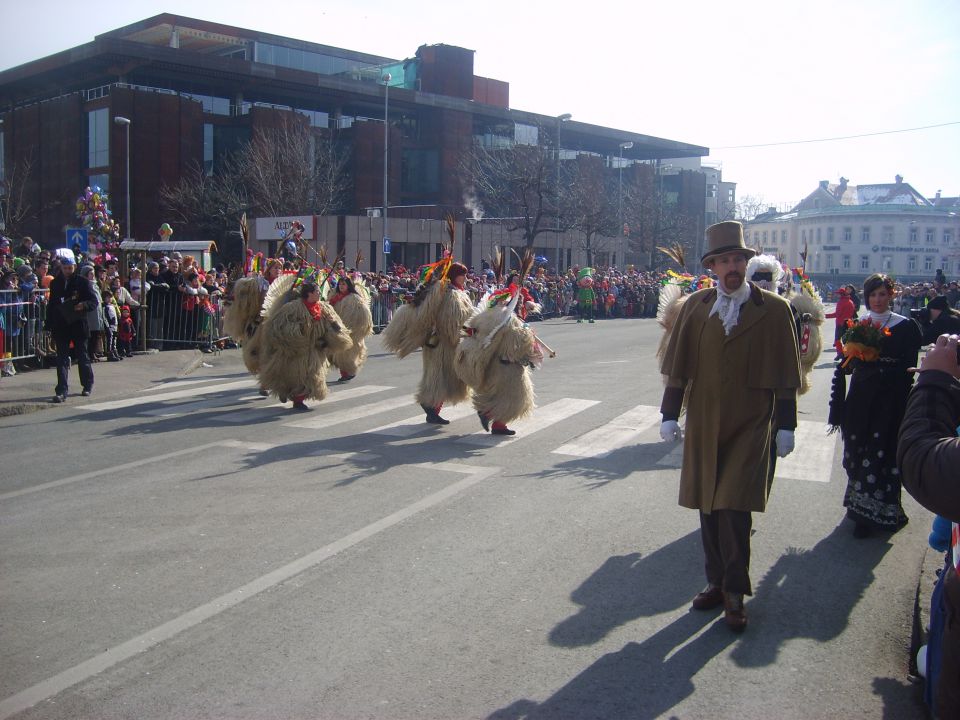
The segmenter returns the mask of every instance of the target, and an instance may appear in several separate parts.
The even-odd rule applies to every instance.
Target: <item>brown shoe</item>
[[[711,610],[718,607],[724,603],[724,596],[720,587],[712,585],[707,585],[707,587],[693,598],[692,604],[692,608],[696,610]]]
[[[747,627],[747,618],[743,603],[743,595],[732,593],[723,593],[724,616],[724,620],[727,626],[735,632],[742,632]]]

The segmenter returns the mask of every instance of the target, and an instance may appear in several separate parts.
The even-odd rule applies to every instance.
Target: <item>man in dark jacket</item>
[[[94,376],[87,350],[87,342],[89,334],[86,316],[88,311],[96,305],[96,299],[89,281],[75,274],[75,259],[71,256],[61,256],[60,271],[51,282],[46,324],[54,339],[57,356],[57,382],[53,403],[64,403],[68,394],[68,383],[72,342],[78,365],[80,381],[83,388],[82,395],[89,396],[93,389]]]
[[[904,488],[924,507],[953,523],[952,550],[943,589],[946,622],[943,633],[939,680],[935,689],[935,715],[940,718],[960,718],[960,589],[958,531],[960,520],[960,480],[956,471],[960,464],[960,437],[956,436],[960,420],[960,367],[957,355],[958,350],[957,335],[942,335],[921,363],[919,378],[910,394],[900,431],[897,456]]]

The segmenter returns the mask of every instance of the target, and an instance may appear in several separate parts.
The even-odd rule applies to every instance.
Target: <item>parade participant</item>
[[[588,317],[588,323],[594,323],[594,306],[596,295],[594,288],[593,269],[588,267],[580,270],[577,275],[577,300],[579,316],[577,322],[582,323],[584,316]]]
[[[393,319],[382,334],[384,347],[402,358],[422,347],[423,371],[415,399],[426,414],[426,422],[433,424],[450,424],[439,413],[444,403],[457,404],[470,396],[467,386],[454,370],[454,361],[462,327],[474,312],[473,303],[465,290],[466,266],[453,260],[454,222],[448,217],[448,232],[452,241],[443,259],[422,268],[419,285],[410,302],[403,305],[394,313]]]
[[[919,325],[914,320],[892,312],[889,307],[895,295],[893,279],[878,273],[868,277],[864,283],[864,296],[868,310],[859,323],[849,328],[842,338],[845,361],[835,369],[828,421],[833,431],[840,430],[844,441],[843,466],[849,478],[843,501],[847,516],[854,524],[854,537],[866,538],[875,530],[895,532],[908,523],[908,519],[902,507],[900,473],[896,464],[897,436],[913,380],[908,370],[916,365],[922,339]],[[851,375],[848,393],[846,376]]]
[[[94,375],[87,351],[88,328],[86,318],[89,310],[96,307],[97,301],[91,283],[75,274],[75,260],[71,250],[58,250],[60,270],[51,283],[46,320],[46,329],[51,332],[55,343],[57,356],[57,382],[53,403],[63,403],[68,396],[71,355],[71,342],[75,353],[84,396],[91,395],[94,382]]]
[[[260,289],[260,278],[255,276],[237,279],[233,287],[233,295],[224,315],[224,331],[230,337],[240,343],[244,365],[252,375],[258,375],[260,368],[260,352],[258,330],[261,324],[263,299]],[[267,396],[270,392],[261,384],[259,389],[261,396]]]
[[[826,314],[825,318],[835,318],[835,337],[834,346],[837,352],[837,360],[843,360],[841,341],[842,336],[847,328],[847,322],[856,317],[856,309],[847,287],[842,287],[838,289],[838,300],[834,312]]]
[[[917,383],[909,395],[899,434],[897,461],[902,470],[903,487],[925,508],[952,522],[952,549],[947,555],[945,573],[941,575],[943,608],[947,620],[940,641],[941,654],[929,666],[936,664],[939,676],[934,691],[933,709],[937,718],[960,718],[960,573],[960,485],[957,481],[956,469],[960,464],[960,441],[955,430],[960,423],[960,370],[956,335],[938,337],[935,347],[921,361]]]
[[[260,343],[260,376],[262,385],[277,395],[282,403],[292,398],[295,410],[309,410],[304,401],[309,398],[323,401],[328,393],[325,377],[329,367],[327,354],[344,351],[352,344],[349,333],[332,307],[320,299],[322,293],[316,283],[307,280],[294,289],[298,276],[290,274],[282,276],[272,284],[263,308],[264,320],[257,334],[262,336]]]
[[[688,409],[678,504],[699,511],[708,586],[693,599],[692,608],[705,611],[723,605],[725,623],[734,631],[743,631],[748,623],[742,597],[753,594],[749,576],[751,512],[764,512],[769,492],[770,445],[775,429],[778,456],[783,457],[793,450],[796,421],[796,390],[800,384],[799,360],[792,313],[786,301],[745,281],[747,260],[756,252],[744,246],[741,223],[728,221],[706,228],[707,249],[701,263],[718,276],[718,287],[698,290],[684,302],[660,366],[667,379],[662,404],[661,436],[666,442],[683,439],[678,420],[686,393]]]
[[[521,320],[526,321],[528,313],[538,313],[542,310],[542,306],[536,302],[529,290],[524,286],[523,279],[526,275],[522,272],[514,272],[509,274],[504,287],[513,294],[514,288],[521,295],[516,305],[515,312]]]
[[[367,359],[365,340],[373,332],[373,321],[370,306],[371,300],[369,292],[361,279],[355,282],[345,274],[336,279],[336,285],[331,287],[330,303],[349,329],[353,343],[350,348],[330,355],[330,362],[340,370],[340,382],[347,382],[355,377]]]
[[[482,300],[477,312],[464,325],[464,336],[458,345],[455,366],[457,373],[473,391],[473,403],[484,429],[496,435],[515,435],[515,431],[508,428],[507,423],[527,416],[534,408],[534,393],[529,371],[543,361],[543,347],[529,327],[520,318],[517,307],[524,302],[522,288],[511,282],[505,290],[493,292]],[[526,270],[533,264],[534,257],[530,254],[524,260]]]

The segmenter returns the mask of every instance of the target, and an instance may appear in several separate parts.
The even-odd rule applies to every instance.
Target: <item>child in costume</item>
[[[578,293],[577,297],[579,316],[577,322],[582,323],[584,317],[587,317],[589,323],[594,323],[594,306],[596,298],[596,293],[594,289],[593,268],[585,267],[578,272]]]
[[[119,350],[122,357],[132,357],[135,334],[135,326],[131,314],[130,307],[124,304],[121,308],[121,316],[119,321],[118,332]]]
[[[354,378],[365,362],[367,355],[365,338],[373,332],[373,323],[370,305],[370,295],[361,278],[356,283],[345,274],[336,279],[336,286],[331,288],[331,293],[328,301],[348,327],[353,343],[350,348],[330,355],[330,362],[340,370],[340,382],[346,382]]]
[[[320,300],[322,290],[312,281],[304,281],[295,290],[296,274],[282,276],[272,284],[264,303],[264,319],[257,333],[260,337],[260,377],[263,385],[278,396],[282,403],[292,398],[296,410],[309,410],[304,401],[308,398],[323,400],[328,393],[325,377],[329,367],[328,356],[348,349],[353,344],[349,333],[333,308]]]

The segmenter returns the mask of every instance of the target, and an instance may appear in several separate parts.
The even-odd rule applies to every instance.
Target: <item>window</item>
[[[848,243],[852,242],[852,228],[846,226],[843,230],[843,242]]]
[[[816,240],[819,245],[821,242],[821,228],[817,227],[819,228],[816,228]]]
[[[942,245],[948,245],[952,244],[953,240],[953,231],[950,229],[944,229],[942,239]],[[2,155],[0,155],[0,180],[3,176],[2,169]],[[2,133],[0,133],[0,150],[2,150]]]
[[[909,234],[909,239],[910,243],[915,244],[918,242],[918,231],[916,227],[910,227]]]
[[[421,195],[437,193],[439,189],[439,155],[437,150],[404,149],[402,157],[401,174],[401,192]]]
[[[731,203],[733,203],[735,198],[733,189],[728,189],[727,192],[727,201]]]
[[[763,244],[766,244],[768,237],[768,231],[764,230],[762,234],[762,240]]]
[[[866,226],[861,228],[861,243],[870,243],[870,227]]]
[[[713,198],[717,196],[717,185],[709,183],[706,186],[706,197]]]
[[[833,270],[833,254],[829,252],[826,256],[826,268],[828,271]]]
[[[786,244],[787,240],[787,231],[782,229],[781,234],[781,242],[782,244]]]
[[[908,256],[908,272],[916,272],[917,261],[916,256]]]
[[[927,228],[925,235],[925,242],[929,245],[934,244],[935,240],[935,228]]]
[[[884,226],[882,229],[882,242],[885,244],[893,244],[893,227],[889,226]]]
[[[842,256],[842,269],[846,271],[850,270],[851,266],[851,256],[846,254]]]
[[[525,145],[536,146],[538,143],[538,129],[536,126],[516,123],[514,137],[516,145]]]
[[[801,233],[801,241],[806,244],[807,238],[807,234],[805,229],[803,229]]]
[[[869,270],[870,266],[870,255],[860,255],[860,270]]]
[[[930,272],[928,271],[933,271],[933,257],[925,256],[924,261],[924,270]]]
[[[939,266],[945,273],[950,271],[949,265],[950,265],[949,261],[947,257],[941,257]]]
[[[834,241],[834,229],[832,226],[827,228],[827,240],[828,244],[832,244]]]
[[[109,193],[110,178],[109,174],[95,174],[88,177],[88,186],[92,188],[99,188],[100,192]]]
[[[88,167],[93,168],[109,166],[109,108],[102,108],[88,112]]]
[[[213,174],[214,168],[214,140],[213,125],[209,123],[205,123],[203,127],[203,159],[205,175],[209,176]]]
[[[891,270],[892,266],[892,256],[884,256],[882,262],[882,269],[886,271]]]

